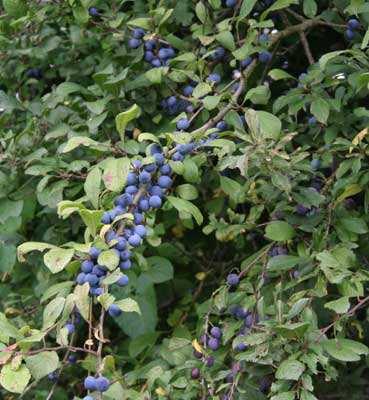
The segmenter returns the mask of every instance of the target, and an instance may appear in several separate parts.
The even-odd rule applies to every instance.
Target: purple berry
[[[215,326],[213,327],[212,327],[210,331],[210,335],[214,338],[220,339],[222,336],[222,332],[220,328]]]
[[[240,63],[241,67],[242,68],[246,68],[251,64],[253,60],[252,57],[249,56],[243,60],[242,59]]]
[[[71,334],[75,332],[75,327],[73,323],[67,323],[65,326],[65,327],[67,330],[68,334]]]
[[[351,30],[355,30],[359,28],[360,28],[360,22],[356,19],[350,19],[347,24],[347,25]]]
[[[101,222],[104,224],[110,224],[111,222],[111,218],[109,212],[104,212],[101,218]]]
[[[198,359],[201,359],[203,356],[203,354],[195,349],[194,348],[193,353],[194,357]]]
[[[158,178],[158,185],[163,188],[166,189],[171,187],[172,183],[172,179],[169,177],[165,175],[163,175]]]
[[[156,46],[156,41],[154,40],[147,40],[145,43],[145,49],[150,50],[154,50]]]
[[[127,275],[122,275],[124,276],[121,276],[117,282],[118,285],[122,287],[128,285],[129,281],[129,279]]]
[[[220,83],[221,79],[220,75],[217,73],[213,73],[209,75],[207,79],[208,81],[213,82],[217,84]]]
[[[96,379],[96,385],[97,391],[102,392],[103,392],[107,391],[110,385],[110,383],[108,379],[102,376],[101,376]]]
[[[355,32],[353,30],[349,29],[348,28],[345,32],[345,35],[347,39],[351,41],[352,40],[353,40],[355,36]]]
[[[132,254],[130,250],[125,250],[121,252],[120,253],[120,259],[123,261],[129,260],[131,258]]]
[[[176,126],[178,130],[187,130],[189,128],[190,124],[189,120],[186,118],[180,118],[182,119],[178,120]]]
[[[225,131],[228,127],[226,122],[222,120],[220,121],[216,124],[216,128],[220,131]]]
[[[155,162],[157,166],[162,166],[164,164],[165,160],[165,158],[163,154],[159,153],[155,153],[154,156]]]
[[[139,213],[134,213],[134,222],[137,224],[141,224],[144,220],[144,218],[143,214]]]
[[[161,66],[161,62],[158,58],[154,58],[151,62],[151,65],[154,67],[159,67]]]
[[[148,211],[150,207],[148,199],[144,198],[140,200],[138,205],[139,205],[140,212],[141,211]]]
[[[101,251],[101,250],[95,247],[91,247],[89,251],[89,253],[91,257],[91,258],[96,259],[100,255]]]
[[[170,175],[172,171],[172,170],[169,164],[164,164],[160,169],[160,173],[163,175]]]
[[[143,184],[150,182],[151,178],[151,174],[145,170],[140,173],[139,178],[140,183],[144,183]]]
[[[142,238],[146,236],[147,232],[146,227],[143,225],[136,225],[134,228],[134,232]]]
[[[136,39],[140,39],[145,35],[145,31],[141,28],[135,28],[132,32],[132,37]]]
[[[86,260],[82,262],[81,267],[82,272],[86,273],[90,273],[92,270],[94,266],[93,262],[89,260]]]
[[[151,51],[145,51],[144,56],[145,61],[150,62],[155,58],[155,56],[153,52]]]
[[[142,240],[140,236],[137,234],[133,234],[133,235],[129,237],[128,242],[131,246],[136,247],[140,246]]]
[[[86,274],[84,273],[79,273],[77,276],[76,280],[77,284],[82,285],[86,282]]]
[[[219,340],[216,338],[211,337],[211,339],[210,337],[207,344],[210,349],[215,351],[216,350],[219,348],[220,344]]]
[[[194,379],[198,379],[200,376],[200,372],[199,368],[193,368],[191,371],[191,378]]]
[[[127,186],[131,185],[135,185],[137,182],[137,177],[136,173],[132,172],[129,172],[127,176],[126,183]]]
[[[259,61],[262,63],[267,63],[271,60],[272,56],[270,52],[266,51],[262,51],[261,53],[260,51],[259,57]]]
[[[119,268],[123,271],[123,270],[127,270],[131,268],[132,264],[130,260],[128,259],[123,261],[122,260],[119,264]]]
[[[142,43],[142,41],[140,39],[132,38],[128,40],[128,46],[133,49],[137,49]]]
[[[150,207],[155,208],[160,208],[162,204],[162,201],[160,197],[156,195],[154,195],[149,198],[149,203]]]
[[[189,85],[188,85],[183,88],[183,95],[187,97],[190,97],[192,95],[194,88],[193,86]]]
[[[88,10],[90,16],[95,17],[99,16],[99,13],[98,9],[94,7],[90,7]]]
[[[228,8],[232,8],[235,7],[236,3],[237,5],[237,0],[226,0],[226,5]]]
[[[92,376],[87,376],[84,381],[84,386],[86,390],[90,390],[92,391],[97,390],[97,388],[96,379]]]
[[[98,282],[99,281],[97,276],[91,273],[90,273],[85,276],[85,281],[89,283],[91,287],[92,286],[95,286]]]
[[[108,311],[109,315],[113,317],[117,317],[121,315],[122,311],[116,304],[113,304],[109,306]]]
[[[227,276],[227,281],[228,285],[233,286],[237,286],[239,283],[239,276],[236,274],[232,273]]]
[[[215,362],[215,358],[212,356],[208,356],[205,361],[205,365],[208,367],[212,367],[213,366]]]

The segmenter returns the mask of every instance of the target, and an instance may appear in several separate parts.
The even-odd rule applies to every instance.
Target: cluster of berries
[[[161,43],[159,40],[153,39],[149,39],[143,42],[143,39],[146,33],[143,29],[139,28],[134,28],[131,34],[131,37],[128,42],[128,46],[133,49],[137,49],[143,44],[145,49],[144,58],[151,66],[155,67],[159,67],[168,65],[170,59],[175,58],[175,51],[170,45]]]
[[[105,377],[103,376],[99,376],[96,378],[93,376],[87,376],[84,381],[84,386],[86,390],[90,391],[94,391],[101,392],[99,393],[105,392],[109,389],[110,385],[110,381]],[[83,400],[93,400],[93,397],[88,395],[89,396],[85,396]]]
[[[349,40],[353,40],[355,36],[355,32],[360,28],[360,22],[356,19],[350,19],[347,23],[347,28],[345,34],[346,38]]]

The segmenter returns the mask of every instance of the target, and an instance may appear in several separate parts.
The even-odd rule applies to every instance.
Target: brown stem
[[[305,53],[310,65],[312,65],[315,63],[314,58],[311,51],[307,38],[305,32],[300,31],[302,32],[299,33],[300,37],[300,40],[303,46]]]
[[[320,329],[321,333],[317,339],[316,338],[316,342],[319,342],[320,340],[325,334],[327,332],[339,321],[343,319],[345,317],[349,317],[354,315],[357,310],[358,310],[362,307],[367,303],[369,302],[369,295],[361,300],[353,307],[350,310],[343,314],[338,318],[330,324],[324,328]]]

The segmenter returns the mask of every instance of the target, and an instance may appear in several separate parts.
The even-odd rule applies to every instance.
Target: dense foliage
[[[369,188],[368,135],[369,113],[369,4],[363,0],[179,0],[95,0],[2,0],[0,23],[0,291],[2,302],[0,317],[0,397],[5,399],[90,400],[198,399],[293,400],[364,399],[369,397],[368,231]]]

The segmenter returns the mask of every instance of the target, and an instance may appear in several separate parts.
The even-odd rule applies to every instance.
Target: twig
[[[300,31],[302,32],[299,33],[300,37],[300,40],[303,46],[305,53],[310,65],[312,65],[315,63],[314,58],[311,51],[307,38],[305,32]]]
[[[316,340],[317,344],[329,329],[330,330],[334,325],[345,317],[349,317],[354,315],[356,311],[365,305],[365,304],[369,302],[369,295],[358,302],[357,304],[344,314],[343,314],[338,318],[330,324],[324,328],[320,329],[321,333],[317,339]]]

